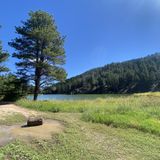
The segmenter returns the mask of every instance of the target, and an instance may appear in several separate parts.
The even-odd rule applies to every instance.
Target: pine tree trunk
[[[33,100],[36,101],[38,97],[40,86],[40,73],[38,69],[36,69],[35,73],[37,73],[35,75],[36,79],[35,77],[35,82],[34,95]]]
[[[33,100],[36,101],[38,97],[38,93],[36,87],[35,88],[34,92],[34,96]]]
[[[33,100],[36,101],[38,97],[39,91],[39,84],[40,80],[38,78],[35,82],[34,95],[34,96]]]

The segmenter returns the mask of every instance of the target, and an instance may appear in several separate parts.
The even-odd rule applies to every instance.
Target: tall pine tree
[[[13,47],[17,51],[12,55],[20,60],[18,61],[20,62],[16,63],[16,64],[18,68],[18,74],[26,78],[28,78],[28,80],[33,80],[35,84],[34,93],[34,100],[37,100],[41,85],[44,84],[46,85],[47,83],[55,80],[58,81],[62,81],[66,78],[66,74],[65,70],[61,67],[65,62],[65,53],[63,45],[64,43],[64,39],[57,30],[57,27],[54,20],[52,16],[47,13],[43,11],[38,11],[34,12],[30,12],[29,15],[29,19],[28,19],[24,22],[22,22],[22,26],[16,27],[16,33],[18,34],[17,38],[16,38],[10,42],[9,41],[9,45]]]

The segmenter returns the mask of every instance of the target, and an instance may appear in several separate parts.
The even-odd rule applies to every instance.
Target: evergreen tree
[[[22,79],[17,78],[17,76],[12,74],[6,74],[8,75],[1,76],[0,79],[0,101],[15,101],[24,96],[26,96],[28,90],[28,86],[27,81],[26,81]]]
[[[157,53],[146,57],[128,61],[120,63],[115,63],[109,64],[103,67],[96,68],[86,72],[80,75],[67,80],[66,81],[65,83],[59,83],[52,86],[51,88],[55,88],[57,89],[50,93],[133,93],[137,92],[156,91],[160,91],[160,52],[159,54]],[[59,89],[58,85],[62,85],[60,86],[66,89],[62,91]],[[69,85],[72,87],[64,87],[67,86]]]
[[[15,39],[10,42],[9,45],[13,47],[16,51],[13,55],[13,57],[17,57],[20,61],[15,64],[19,67],[18,74],[30,80],[33,80],[35,85],[34,92],[34,100],[37,100],[38,94],[42,85],[46,84],[55,80],[62,81],[66,78],[66,73],[62,67],[61,67],[65,62],[65,53],[63,45],[64,43],[64,37],[61,37],[60,33],[57,31],[57,27],[54,20],[52,16],[45,12],[41,11],[38,11],[34,12],[30,12],[29,14],[29,18],[26,22],[22,22],[22,26],[16,27],[16,31],[18,35]]]
[[[0,72],[3,72],[8,71],[8,67],[7,69],[3,64],[3,61],[4,63],[7,59],[9,55],[8,53],[3,51],[2,46],[1,40],[0,42]]]

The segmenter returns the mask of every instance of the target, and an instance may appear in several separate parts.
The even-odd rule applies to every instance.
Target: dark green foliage
[[[0,79],[0,101],[14,101],[26,95],[27,93],[27,81],[26,81],[22,79],[16,78],[16,76],[10,74],[10,75],[5,76],[1,76]]]
[[[46,88],[46,93],[64,93],[68,94],[89,93],[129,93],[138,92],[155,91],[159,91],[160,89],[160,54],[158,53],[157,53],[147,57],[134,60],[128,61],[121,63],[114,63],[98,68],[91,70],[85,73],[67,80],[66,81],[65,83],[59,83],[49,88]]]
[[[38,11],[34,12],[30,12],[29,15],[29,19],[25,21],[21,27],[16,27],[16,31],[18,35],[18,37],[13,40],[8,44],[11,46],[16,49],[16,53],[13,54],[13,57],[17,57],[20,61],[16,64],[19,68],[18,73],[23,77],[24,77],[29,80],[33,80],[35,85],[34,92],[34,100],[36,100],[41,86],[44,85],[46,86],[49,82],[53,82],[55,80],[62,81],[65,79],[66,75],[65,70],[59,66],[63,65],[65,62],[65,53],[63,45],[64,43],[64,37],[61,37],[59,32],[57,30],[53,17],[47,13],[42,11]]]
[[[3,51],[1,41],[0,42],[0,72],[3,72],[8,71],[8,67],[7,69],[2,63],[6,61],[9,55],[8,53]]]

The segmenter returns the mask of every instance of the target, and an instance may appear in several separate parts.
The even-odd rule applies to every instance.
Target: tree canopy
[[[6,75],[0,76],[0,101],[14,101],[26,95],[27,94],[28,86],[27,81],[21,78],[17,78],[17,76],[12,74],[8,74]]]
[[[3,51],[2,44],[1,40],[0,42],[0,72],[4,72],[8,71],[8,68],[4,66],[3,62],[5,62],[9,56],[9,54],[8,53]]]
[[[62,81],[66,78],[66,74],[65,70],[61,67],[65,62],[65,51],[63,46],[64,44],[64,37],[61,36],[57,29],[54,18],[52,16],[45,12],[41,11],[38,11],[34,12],[30,12],[29,14],[29,18],[25,22],[23,21],[21,26],[16,27],[16,31],[18,35],[15,39],[10,42],[9,41],[9,45],[13,47],[17,51],[13,54],[13,58],[14,56],[20,60],[16,64],[18,68],[18,74],[26,79],[33,81],[34,81],[35,85],[34,92],[34,100],[36,100],[41,86],[47,84],[56,80],[57,81]]]
[[[156,91],[160,91],[160,53],[157,53],[150,56],[145,57],[120,63],[114,63],[107,65],[106,66],[93,69],[78,76],[69,79],[64,83],[59,83],[50,87],[45,88],[44,93],[62,93],[69,94],[90,93],[133,93],[137,92]]]

